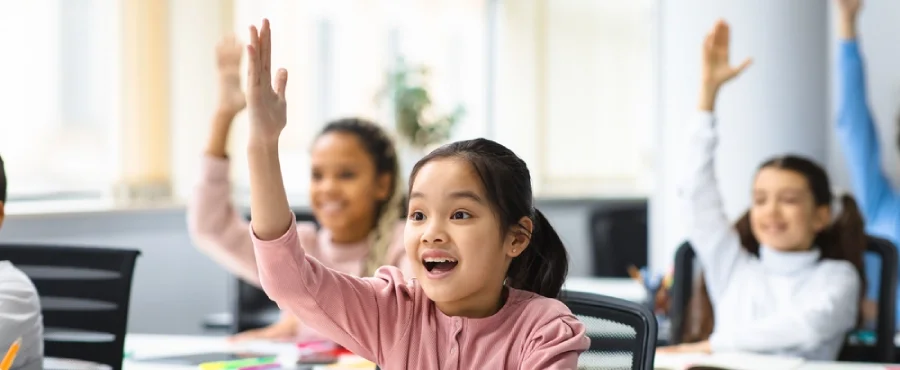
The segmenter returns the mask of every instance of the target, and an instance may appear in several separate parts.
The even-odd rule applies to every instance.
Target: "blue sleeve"
[[[896,217],[898,201],[881,167],[880,148],[874,123],[867,101],[864,66],[857,42],[853,40],[844,40],[839,44],[837,87],[837,123],[836,132],[847,162],[854,194],[867,223],[877,222],[880,217]]]
[[[858,43],[854,40],[842,40],[839,45],[837,60],[837,113],[836,132],[847,163],[854,195],[859,204],[868,229],[873,225],[882,225],[879,229],[883,230],[883,225],[893,225],[890,231],[893,235],[881,235],[897,241],[900,236],[900,196],[894,192],[881,167],[880,147],[874,122],[868,105],[864,66]],[[868,298],[877,298],[878,280],[880,273],[880,266],[875,256],[867,256],[865,259],[868,288],[867,293]]]

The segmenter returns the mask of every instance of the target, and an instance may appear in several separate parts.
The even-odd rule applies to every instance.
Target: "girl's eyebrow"
[[[465,190],[459,191],[451,192],[448,197],[454,199],[469,199],[474,201],[478,203],[484,203],[483,199],[479,195],[472,191]],[[419,198],[426,198],[425,194],[421,192],[412,192],[410,195],[410,199]]]

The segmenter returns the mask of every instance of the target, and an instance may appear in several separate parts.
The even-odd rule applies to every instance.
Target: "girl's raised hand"
[[[235,115],[246,107],[246,99],[241,84],[239,70],[244,49],[232,34],[221,40],[216,47],[216,56],[219,79],[219,109],[229,114]]]
[[[251,140],[262,143],[275,144],[286,123],[286,107],[285,92],[288,75],[287,70],[282,68],[277,71],[273,84],[271,70],[271,32],[268,19],[263,19],[262,24],[259,30],[254,26],[250,26],[250,43],[247,47],[248,57],[247,96],[247,102],[249,113]]]
[[[717,90],[726,82],[737,76],[751,64],[752,60],[748,57],[739,66],[732,66],[729,61],[730,55],[730,32],[728,24],[720,19],[706,37],[703,46],[702,61],[703,65],[702,72],[702,82],[705,88],[713,90]]]

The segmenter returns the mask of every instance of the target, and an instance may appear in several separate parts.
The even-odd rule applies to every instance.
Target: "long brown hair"
[[[864,221],[856,202],[851,196],[845,194],[840,196],[842,210],[828,227],[817,234],[813,242],[820,250],[822,259],[846,260],[855,266],[862,281],[860,292],[860,304],[864,296],[866,284],[863,263],[863,255],[866,249],[867,239],[864,229]],[[816,206],[830,206],[835,198],[826,171],[813,161],[799,156],[787,155],[767,160],[761,164],[758,171],[768,167],[791,171],[802,175],[806,180],[811,191]],[[695,283],[684,317],[684,329],[681,334],[683,342],[694,342],[707,339],[712,332],[714,324],[712,307],[702,274]],[[733,226],[739,236],[742,248],[755,256],[759,255],[760,244],[751,230],[750,212],[748,209]]]

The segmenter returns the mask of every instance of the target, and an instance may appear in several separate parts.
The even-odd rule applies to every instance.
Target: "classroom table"
[[[609,278],[587,277],[568,277],[563,286],[563,289],[567,290],[592,293],[604,295],[639,303],[645,302],[647,296],[647,291],[642,284],[631,278]]]
[[[218,351],[253,351],[283,353],[292,351],[295,346],[290,343],[267,343],[263,342],[239,344],[229,344],[224,336],[195,336],[140,334],[128,334],[125,341],[126,355],[123,365],[123,370],[195,370],[199,367],[186,365],[171,365],[139,361],[143,358]],[[861,363],[813,362],[805,362],[792,370],[891,370],[900,369],[900,365],[893,365]],[[94,370],[102,368],[97,366],[74,361],[51,359],[45,362],[46,370]],[[332,366],[318,366],[315,370],[336,369],[363,369],[356,366],[338,367]],[[612,356],[610,368],[619,368],[623,359]],[[657,359],[657,364],[665,363],[664,355],[659,355]],[[300,367],[286,367],[282,369],[300,369]],[[748,365],[745,363],[737,365]]]

